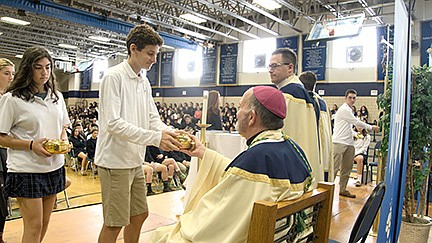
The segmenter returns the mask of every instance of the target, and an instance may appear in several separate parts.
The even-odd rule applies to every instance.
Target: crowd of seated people
[[[71,154],[79,159],[81,168],[80,174],[85,176],[88,168],[88,161],[93,161],[95,151],[98,132],[98,106],[97,102],[92,102],[88,107],[74,106],[68,107],[68,112],[71,122],[69,129],[68,127],[69,139],[73,146]],[[157,175],[163,184],[162,192],[166,192],[180,189],[186,177],[190,163],[190,157],[183,153],[179,152],[169,152],[163,151],[156,147],[151,146],[147,148],[145,163],[143,163],[143,169],[146,176],[147,188],[147,194],[152,195],[156,193],[152,188],[153,176]],[[162,121],[174,128],[184,130],[192,134],[196,134],[199,129],[196,124],[201,122],[202,114],[202,104],[190,102],[188,103],[170,104],[155,102]],[[220,107],[221,117],[224,131],[235,131],[235,124],[237,120],[237,109],[234,104],[225,103],[225,107]]]
[[[225,107],[221,108],[222,112],[221,114],[222,120],[222,127],[224,131],[228,131],[230,132],[235,131],[235,125],[237,121],[237,109],[233,103],[232,102],[230,106],[228,103],[225,103]]]
[[[156,194],[152,188],[153,172],[159,172],[163,183],[163,192],[167,192],[180,189],[183,187],[183,183],[186,178],[190,163],[190,157],[182,152],[176,151],[167,152],[160,149],[154,146],[147,146],[145,158],[145,163],[143,164],[143,168],[146,175],[147,189],[147,195],[151,195]]]
[[[202,115],[202,104],[192,102],[188,103],[187,102],[176,104],[171,103],[168,105],[165,103],[155,102],[160,115],[162,121],[166,124],[175,128],[185,130],[194,134],[200,129],[196,124],[201,123]],[[220,112],[222,121],[222,129],[225,131],[235,131],[235,125],[237,121],[237,109],[233,103],[225,103],[224,107],[220,106]]]
[[[68,112],[70,120],[70,125],[67,129],[67,131],[72,148],[70,152],[70,155],[77,158],[80,163],[79,165],[73,165],[73,170],[78,170],[80,167],[80,174],[84,176],[87,175],[86,171],[89,165],[88,161],[93,161],[96,148],[96,144],[98,132],[98,123],[97,119],[98,115],[98,106],[97,102],[93,102],[87,107],[82,107],[77,105],[68,107]],[[94,167],[93,171],[97,171],[95,168],[93,163],[90,164]]]

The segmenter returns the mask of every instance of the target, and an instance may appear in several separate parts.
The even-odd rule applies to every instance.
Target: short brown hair
[[[299,77],[300,81],[302,82],[304,86],[307,91],[313,91],[317,80],[316,74],[315,73],[310,71],[306,71],[306,72],[301,73]]]
[[[345,96],[346,98],[349,94],[353,94],[357,95],[357,91],[353,89],[348,89],[347,91],[346,89]]]
[[[292,49],[288,48],[280,48],[276,50],[271,54],[274,55],[280,54],[282,55],[283,63],[290,63],[294,65],[294,69],[297,65],[297,56],[295,52]]]
[[[164,41],[163,40],[161,36],[150,26],[146,24],[136,25],[133,29],[131,29],[127,37],[126,42],[129,57],[131,55],[130,48],[131,45],[134,44],[138,47],[138,51],[140,51],[148,45],[153,45],[162,46]]]

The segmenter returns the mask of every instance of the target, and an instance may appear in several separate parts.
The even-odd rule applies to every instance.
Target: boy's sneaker
[[[180,171],[177,173],[179,178],[182,183],[184,182],[187,176],[187,175]]]
[[[352,194],[347,190],[344,191],[339,193],[340,196],[342,196],[350,198],[356,198],[356,195]]]
[[[357,187],[360,187],[361,185],[360,179],[359,181],[358,179],[355,183],[356,188]]]

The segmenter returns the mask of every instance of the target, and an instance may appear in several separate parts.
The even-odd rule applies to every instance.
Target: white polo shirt
[[[45,137],[51,139],[60,139],[62,129],[70,123],[67,112],[66,107],[62,94],[58,91],[59,100],[55,104],[51,98],[51,91],[49,90],[45,99],[43,100],[39,97],[35,96],[35,100],[29,102],[17,97],[13,97],[11,93],[7,93],[3,95],[0,101],[0,112],[1,116],[0,123],[0,133],[7,134],[17,139],[28,140],[36,140]],[[41,157],[30,150],[26,150],[8,149],[7,167],[9,172],[20,173],[44,173],[54,171],[58,169],[64,165],[64,155],[53,155],[48,158]]]
[[[143,71],[139,77],[132,69],[126,59],[125,61],[109,69],[100,86],[99,121],[100,124],[95,156],[95,164],[106,168],[115,169],[128,169],[140,167],[144,161],[146,146],[149,145],[159,146],[162,134],[161,130],[172,130],[160,120],[159,114],[153,99],[150,84]]]

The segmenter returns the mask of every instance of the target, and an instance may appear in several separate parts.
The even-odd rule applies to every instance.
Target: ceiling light
[[[4,33],[0,32],[0,36],[1,35]]]
[[[162,48],[171,49],[176,49],[174,47],[170,46],[164,44],[163,46],[162,44]]]
[[[93,35],[88,37],[90,38],[90,39],[103,42],[110,42],[111,39],[106,37]]]
[[[273,0],[253,0],[253,3],[261,6],[269,10],[273,10],[278,9],[282,7],[280,4]]]
[[[0,21],[7,23],[19,25],[28,25],[31,23],[26,21],[25,21],[9,17],[2,17],[1,16]]]
[[[69,49],[78,49],[78,46],[66,44],[60,43],[62,44],[58,44],[58,46]]]
[[[183,14],[178,17],[191,21],[195,23],[201,24],[202,23],[207,22],[206,20],[197,16],[193,15],[189,13],[185,14]]]
[[[21,55],[17,54],[17,55],[14,56],[21,59],[23,56],[24,55]]]

